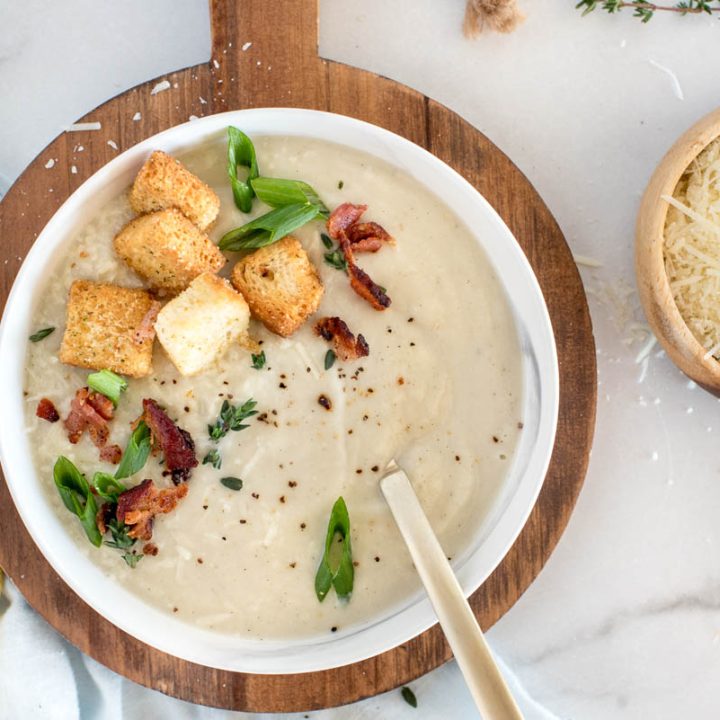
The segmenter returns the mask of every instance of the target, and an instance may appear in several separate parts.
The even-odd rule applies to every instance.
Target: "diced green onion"
[[[258,198],[272,208],[277,208],[293,204],[308,204],[316,206],[321,213],[328,214],[328,210],[313,188],[308,184],[302,181],[262,177],[257,177],[250,182]]]
[[[91,490],[85,478],[68,458],[60,456],[54,465],[53,478],[65,507],[79,519],[90,542],[98,548],[102,543],[102,537],[97,527],[96,517],[97,513],[97,506]]]
[[[107,473],[101,472],[96,472],[93,477],[92,483],[96,490],[98,495],[106,501],[114,504],[117,503],[119,495],[126,490],[126,487],[113,476]]]
[[[235,202],[240,210],[247,213],[251,210],[254,193],[251,183],[252,180],[258,177],[259,173],[254,146],[250,138],[237,128],[230,126],[228,130],[228,163],[227,170],[231,185]],[[237,171],[238,166],[248,167],[248,182],[239,179]]]
[[[121,393],[127,389],[128,382],[110,370],[104,369],[98,372],[90,374],[87,379],[88,385],[91,389],[107,397],[117,406]]]
[[[334,587],[339,598],[348,598],[352,592],[354,580],[354,570],[351,547],[349,514],[344,499],[340,496],[333,506],[328,525],[324,551],[315,579],[315,591],[320,603],[324,600],[331,587]],[[342,544],[340,558],[335,569],[331,568],[330,557],[336,533],[340,535]]]
[[[311,221],[323,215],[317,206],[297,203],[277,208],[227,233],[220,239],[219,246],[221,250],[235,251],[260,248],[271,244],[279,240]]]
[[[141,421],[133,432],[116,471],[115,476],[116,479],[123,479],[131,476],[140,471],[144,466],[150,453],[151,445],[151,436],[150,431],[144,421]]]

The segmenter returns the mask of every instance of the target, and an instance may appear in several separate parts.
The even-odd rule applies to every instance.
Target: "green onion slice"
[[[121,393],[127,389],[128,382],[110,370],[104,369],[98,372],[90,374],[87,379],[89,388],[107,397],[117,406]]]
[[[95,499],[85,478],[68,458],[60,456],[54,465],[53,478],[65,507],[78,518],[83,527],[88,538],[92,544],[98,547],[102,544],[102,537],[97,527],[96,519],[97,507]]]
[[[108,502],[115,504],[118,502],[118,496],[127,489],[126,487],[113,476],[107,473],[101,472],[96,472],[93,477],[92,483],[99,496]]]
[[[151,449],[151,436],[150,431],[144,421],[141,421],[133,432],[116,471],[115,475],[115,479],[123,479],[131,476],[140,471],[145,465]]]
[[[324,600],[331,587],[334,587],[339,598],[348,598],[352,592],[354,577],[354,570],[351,547],[349,514],[344,499],[340,496],[333,506],[328,525],[323,557],[317,571],[315,579],[315,591],[320,603]],[[340,534],[341,540],[340,557],[336,568],[332,569],[330,556],[336,534]]]
[[[219,243],[220,250],[235,251],[260,248],[271,244],[281,239],[309,222],[323,216],[318,207],[313,205],[296,203],[277,208],[227,233],[221,239]]]
[[[247,213],[251,210],[254,193],[251,181],[258,177],[259,173],[254,146],[250,138],[237,128],[230,126],[228,130],[228,163],[227,170],[231,185],[235,202],[240,210]],[[239,179],[237,169],[239,165],[248,168],[248,182]]]
[[[329,211],[316,192],[309,184],[302,181],[262,177],[256,177],[250,183],[255,193],[260,200],[273,208],[277,208],[293,204],[309,204],[317,207],[319,212],[328,215]]]

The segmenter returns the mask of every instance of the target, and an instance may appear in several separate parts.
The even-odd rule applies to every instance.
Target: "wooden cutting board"
[[[211,0],[212,56],[210,63],[165,76],[171,87],[152,95],[156,80],[133,89],[90,112],[82,121],[101,122],[101,130],[65,133],[56,138],[25,171],[0,204],[0,236],[2,240],[0,291],[3,306],[24,255],[55,210],[85,179],[120,152],[151,135],[196,116],[249,107],[286,106],[315,108],[357,117],[394,131],[425,147],[466,177],[499,212],[518,240],[536,272],[552,318],[559,358],[561,387],[557,440],[544,487],[523,532],[501,564],[470,600],[483,629],[487,629],[510,608],[539,573],[566,526],[585,475],[594,426],[596,402],[595,350],[589,314],[580,278],[561,231],[537,192],[512,162],[482,134],[442,105],[389,79],[317,57],[317,0]],[[154,650],[114,627],[79,599],[52,570],[26,532],[2,478],[0,482],[0,563],[27,599],[50,624],[84,652],[129,679],[191,702],[247,711],[294,711],[315,709],[347,703],[401,686],[447,661],[452,656],[438,625],[402,646],[371,659],[334,670],[290,676],[244,675],[195,665]],[[49,157],[57,160],[51,172],[44,167]],[[132,120],[139,111],[143,120]]]

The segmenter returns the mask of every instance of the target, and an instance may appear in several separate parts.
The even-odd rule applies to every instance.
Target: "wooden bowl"
[[[669,150],[653,173],[640,204],[636,228],[636,273],[640,299],[653,332],[672,360],[686,375],[713,394],[720,395],[720,363],[712,357],[705,357],[707,351],[694,336],[683,319],[673,297],[664,264],[664,228],[669,205],[661,196],[672,195],[678,182],[689,165],[707,145],[720,136],[720,108],[706,116],[684,133]]]

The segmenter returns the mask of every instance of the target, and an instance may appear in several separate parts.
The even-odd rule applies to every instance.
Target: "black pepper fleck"
[[[325,394],[320,394],[317,401],[319,405],[329,412],[332,408],[332,402]]]

